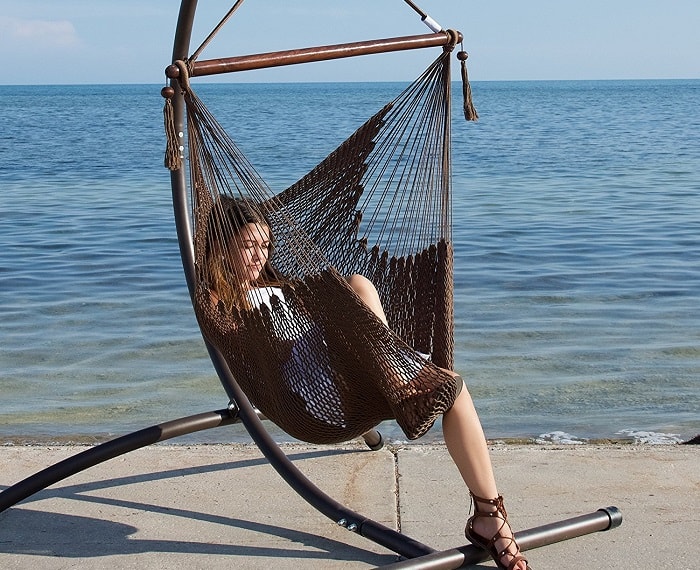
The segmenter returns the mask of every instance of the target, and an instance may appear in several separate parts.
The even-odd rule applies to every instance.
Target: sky
[[[443,27],[462,31],[471,81],[589,79],[700,79],[700,3],[696,0],[591,0],[582,3],[568,0],[414,0],[418,5]],[[174,0],[0,0],[0,51],[5,57],[0,85],[43,84],[164,83],[164,68],[170,63],[173,37],[180,1]],[[203,59],[398,36],[429,33],[417,14],[402,0],[247,0],[199,59]],[[206,79],[213,81],[405,81],[417,77],[416,57],[404,53],[257,71]],[[200,0],[192,43],[195,48],[227,11],[233,0]]]

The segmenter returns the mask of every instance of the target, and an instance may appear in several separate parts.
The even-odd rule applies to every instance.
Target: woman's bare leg
[[[451,409],[444,414],[442,419],[443,433],[448,450],[468,488],[478,496],[487,497],[496,497],[498,493],[485,437],[481,424],[466,386],[464,386],[455,401]]]
[[[476,494],[483,497],[497,497],[497,491],[485,437],[470,395],[464,386],[453,406],[443,417],[443,429],[445,441],[449,451],[468,487]],[[373,283],[362,275],[356,274],[348,278],[348,283],[369,308],[386,324],[387,320],[377,291]]]
[[[451,409],[444,414],[442,421],[444,439],[449,452],[460,473],[468,489],[478,496],[486,498],[497,498],[498,492],[484,432],[472,400],[467,388],[463,386]],[[378,293],[373,283],[362,275],[356,274],[347,279],[349,284],[354,291],[386,326],[387,320]],[[488,537],[497,533],[503,522],[497,517],[480,517],[474,523],[475,531]],[[496,543],[498,550],[509,547],[507,538]],[[515,566],[515,570],[526,570],[526,565],[524,561]],[[518,554],[517,550],[512,545],[509,550],[513,555]],[[508,555],[501,562],[509,563]],[[445,370],[452,375],[457,373]]]
[[[385,325],[387,325],[387,319],[376,288],[370,280],[359,274],[355,274],[347,278],[348,283],[355,292]]]
[[[499,496],[484,432],[467,388],[463,386],[451,409],[444,414],[442,420],[444,440],[451,456],[469,490],[476,496],[493,499]],[[512,535],[508,526],[502,528],[503,520],[498,517],[480,517],[473,520],[474,530],[479,534],[487,538],[493,536],[500,531],[504,535],[503,539],[496,541],[495,547],[499,550],[507,549],[510,555],[504,555],[501,560],[507,566],[519,552],[510,539]],[[515,566],[515,570],[526,570],[526,562],[522,561]],[[484,505],[480,503],[474,507],[483,510]]]

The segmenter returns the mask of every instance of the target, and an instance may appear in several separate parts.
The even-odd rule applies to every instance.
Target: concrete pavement
[[[293,492],[252,445],[156,445],[121,456],[60,482],[0,514],[0,569],[132,568],[149,569],[185,568],[308,569],[372,568],[398,561],[396,554],[334,524]],[[623,526],[534,550],[527,554],[534,569],[571,567],[597,569],[646,568],[682,570],[696,567],[700,552],[696,543],[700,532],[700,451],[697,446],[660,446],[621,444],[562,446],[508,444],[491,446],[495,471],[514,529],[520,530],[580,515],[613,505],[623,511]],[[468,510],[467,493],[443,445],[389,445],[379,452],[370,452],[360,443],[343,446],[283,445],[283,449],[307,476],[335,499],[366,516],[401,531],[437,549],[453,548],[466,542],[462,533]],[[83,449],[77,446],[6,446],[0,447],[0,489]],[[476,567],[494,567],[490,561]]]

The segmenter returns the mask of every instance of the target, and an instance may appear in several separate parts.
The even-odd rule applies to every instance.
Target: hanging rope
[[[201,53],[207,46],[221,29],[228,21],[243,3],[244,0],[237,0],[237,1],[228,12],[197,49],[187,60],[194,63]]]
[[[468,55],[464,50],[462,45],[462,51],[458,52],[457,57],[460,61],[461,65],[461,73],[463,89],[463,100],[464,116],[467,121],[474,121],[478,120],[478,114],[474,106],[472,99],[472,92],[468,77],[466,62]],[[444,30],[441,26],[411,0],[404,0],[414,11],[420,15],[421,19],[432,31],[437,33]]]
[[[410,0],[404,0],[409,6],[421,16],[421,21],[429,28],[434,32],[437,33],[443,30],[442,26],[434,20],[425,12],[421,9],[413,2]]]

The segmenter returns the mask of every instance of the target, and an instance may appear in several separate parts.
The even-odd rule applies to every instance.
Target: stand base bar
[[[232,416],[228,409],[198,414],[152,426],[106,442],[81,452],[32,475],[0,492],[0,513],[12,506],[39,491],[68,477],[98,464],[143,447],[183,435],[215,427],[236,423],[238,418]]]
[[[522,551],[525,551],[600,531],[609,530],[618,526],[622,523],[622,514],[615,506],[600,509],[592,513],[544,525],[514,534]],[[384,566],[382,570],[452,570],[479,563],[490,559],[489,555],[482,549],[472,545],[466,545],[458,548],[442,551]]]

